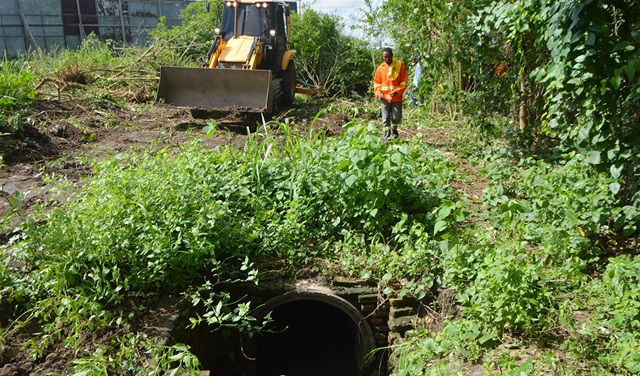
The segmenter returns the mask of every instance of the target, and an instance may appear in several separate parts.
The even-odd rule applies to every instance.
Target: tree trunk
[[[521,69],[519,77],[520,84],[520,88],[521,102],[519,108],[519,127],[522,133],[524,132],[528,125],[528,110],[527,97],[526,80],[526,76],[525,69]]]

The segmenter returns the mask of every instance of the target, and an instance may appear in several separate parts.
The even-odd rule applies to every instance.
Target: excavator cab
[[[280,106],[292,106],[296,87],[295,66],[292,58],[296,51],[289,50],[289,7],[285,1],[248,1],[227,1],[222,4],[222,19],[220,27],[214,29],[214,39],[201,67],[161,67],[157,100],[180,107],[187,107],[192,109],[274,113]]]

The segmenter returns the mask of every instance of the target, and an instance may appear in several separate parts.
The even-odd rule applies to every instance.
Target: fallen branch
[[[53,83],[59,91],[63,91],[69,89],[69,88],[74,89],[80,89],[87,90],[90,88],[86,85],[80,84],[72,82],[66,82],[59,79],[54,78],[50,77],[44,77],[41,81],[33,90],[39,90],[43,86],[48,83]]]
[[[71,82],[67,82],[51,77],[45,77],[35,88],[35,90],[39,90],[45,85],[49,83],[53,84],[58,89],[58,97],[60,97],[60,92],[71,89],[77,89],[87,91],[92,89],[96,91],[109,94],[115,97],[127,99],[127,100],[142,103],[150,100],[151,96],[145,87],[138,91],[124,90],[110,90],[98,88],[92,88],[87,85]]]

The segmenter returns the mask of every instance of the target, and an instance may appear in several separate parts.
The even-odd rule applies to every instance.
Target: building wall
[[[86,36],[93,33],[102,40],[112,40],[118,43],[124,42],[142,44],[146,42],[146,30],[154,28],[162,16],[166,17],[168,27],[180,25],[179,15],[181,10],[195,0],[1,0],[0,5],[0,47],[9,59],[23,54],[30,50],[38,48],[50,51],[62,48],[77,48]],[[80,3],[80,12],[76,5]]]

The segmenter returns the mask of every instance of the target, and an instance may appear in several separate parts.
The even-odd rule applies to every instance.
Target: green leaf
[[[629,61],[624,67],[625,72],[629,80],[631,81],[634,79],[636,72],[640,70],[640,55],[637,55],[632,58]]]
[[[335,168],[339,171],[341,171],[343,172],[347,170],[352,164],[353,163],[349,160],[344,160]]]
[[[444,230],[447,229],[448,225],[448,222],[446,221],[440,220],[439,222],[438,220],[434,226],[434,236],[435,236]]]
[[[624,225],[625,227],[626,220],[624,215],[619,215],[614,221],[613,228],[616,230],[622,229]]]
[[[447,218],[451,213],[452,209],[454,206],[453,202],[450,200],[445,200],[442,204],[438,210],[437,214],[437,218],[441,220]]]
[[[488,333],[486,333],[478,339],[478,342],[482,345],[486,343],[488,341],[493,339],[497,337],[498,334],[496,330],[494,328],[494,330]]]
[[[613,76],[615,77],[612,77],[611,82],[614,88],[617,89],[620,87],[622,80],[622,79],[619,73],[615,73],[617,74]]]
[[[523,371],[531,371],[533,368],[533,357],[529,357],[516,371],[515,375],[525,376],[528,374]]]
[[[345,179],[345,185],[348,187],[350,187],[357,181],[358,177],[354,174],[350,175]]]
[[[610,172],[611,176],[615,179],[618,179],[621,175],[622,170],[624,169],[624,165],[617,166],[613,165],[612,164],[610,168]]]
[[[611,192],[615,195],[617,195],[620,190],[621,186],[620,183],[616,182],[614,182],[609,185],[609,187]]]
[[[589,151],[585,156],[585,162],[589,164],[596,165],[601,163],[601,159],[600,152],[596,151]]]

